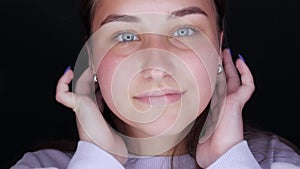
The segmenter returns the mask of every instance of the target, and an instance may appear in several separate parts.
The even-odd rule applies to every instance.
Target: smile
[[[156,90],[148,91],[133,97],[136,100],[143,103],[154,105],[160,105],[171,104],[176,102],[181,99],[182,95],[186,92],[185,91],[183,92],[176,90],[164,89],[166,90]]]

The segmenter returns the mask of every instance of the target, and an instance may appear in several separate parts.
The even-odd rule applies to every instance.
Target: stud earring
[[[95,83],[98,82],[98,79],[96,74],[94,74],[93,77],[93,79]]]
[[[218,65],[217,74],[221,74],[223,71],[223,67],[220,63],[220,65]]]

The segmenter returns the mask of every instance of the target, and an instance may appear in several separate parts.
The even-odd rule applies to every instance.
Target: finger
[[[242,84],[238,91],[237,91],[239,95],[241,100],[243,103],[247,102],[250,98],[255,89],[254,79],[253,78],[252,74],[250,70],[243,60],[239,58],[236,62],[236,66],[238,70],[241,75],[241,82]]]
[[[59,80],[56,89],[56,100],[62,104],[68,107],[73,109],[74,105],[74,100],[73,95],[69,90],[69,85],[72,80],[74,75],[73,71],[69,69],[70,70],[67,70]]]
[[[227,81],[227,87],[228,91],[227,91],[229,94],[237,90],[240,85],[240,79],[234,63],[233,62],[231,54],[229,49],[225,49],[224,51],[223,49],[223,59],[225,74]]]

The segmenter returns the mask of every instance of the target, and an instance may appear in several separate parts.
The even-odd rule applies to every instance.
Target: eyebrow
[[[198,7],[193,6],[185,8],[172,12],[171,15],[173,16],[182,17],[187,15],[198,14],[202,14],[206,16],[208,16],[206,12],[200,8]]]
[[[113,14],[109,15],[102,21],[100,25],[103,26],[103,25],[108,23],[117,21],[122,22],[130,22],[135,23],[140,21],[140,19],[138,17],[130,15],[120,15]],[[171,12],[170,16],[182,17],[187,15],[198,14],[202,14],[206,16],[208,16],[206,12],[200,8],[199,7],[191,6],[192,7],[187,7],[182,9]]]
[[[131,22],[136,23],[134,22],[138,22],[141,20],[138,17],[129,15],[120,15],[112,14],[110,15],[109,15],[102,21],[100,25],[102,26],[102,25],[112,22],[116,21],[125,22]]]

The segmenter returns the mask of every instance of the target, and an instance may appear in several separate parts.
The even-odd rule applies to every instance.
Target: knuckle
[[[255,87],[254,83],[252,83],[249,85],[252,92],[255,91]]]
[[[56,101],[61,102],[62,101],[62,97],[60,93],[56,93],[55,97]]]

